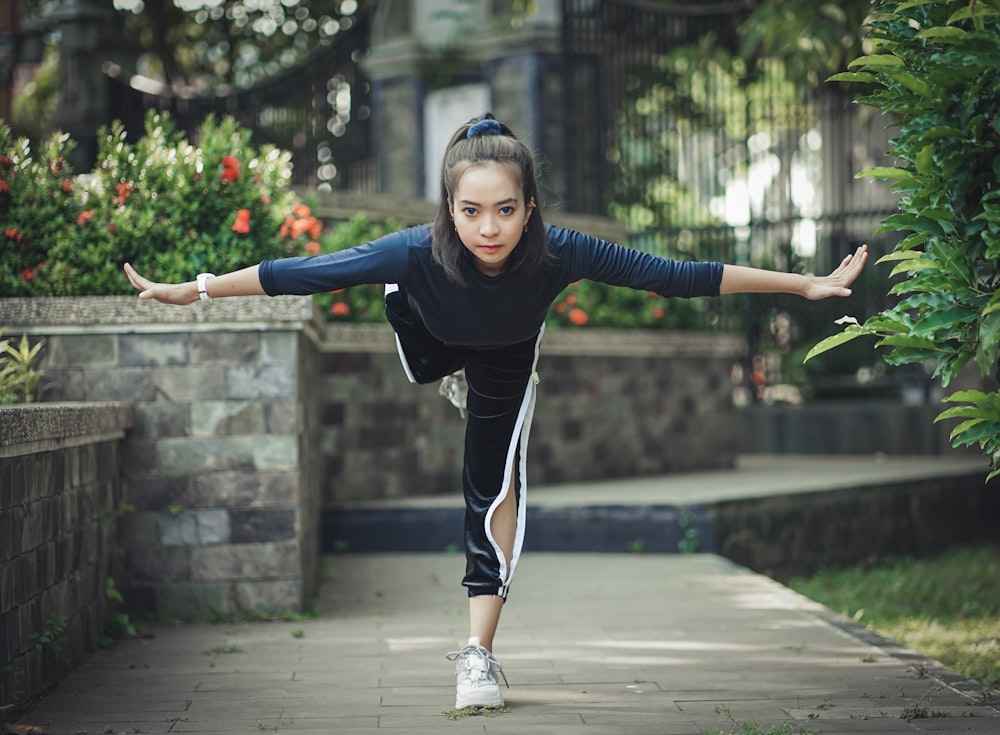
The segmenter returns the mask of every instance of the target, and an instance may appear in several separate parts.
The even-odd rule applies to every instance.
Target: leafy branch
[[[882,112],[900,128],[889,149],[898,164],[865,169],[856,176],[890,181],[900,196],[899,211],[884,220],[877,232],[897,233],[901,237],[893,250],[878,262],[894,264],[890,277],[903,277],[888,292],[900,301],[862,324],[849,316],[839,321],[845,330],[816,344],[805,360],[864,335],[876,337],[878,346],[890,348],[884,358],[891,365],[914,363],[934,365],[934,375],[944,387],[971,361],[985,379],[997,370],[1000,336],[1000,137],[1000,0],[912,0],[898,3],[884,0],[876,6],[867,34],[876,52],[853,60],[848,71],[830,77],[834,81],[868,84],[871,91],[857,100]],[[950,435],[954,446],[978,444],[991,461],[988,479],[1000,475],[1000,393],[969,389],[946,397],[946,401],[960,404],[941,413],[936,420],[963,418]]]

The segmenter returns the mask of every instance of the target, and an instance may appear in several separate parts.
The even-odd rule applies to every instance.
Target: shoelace
[[[482,665],[481,671],[485,672],[491,670],[497,672],[503,679],[505,685],[509,688],[509,683],[501,666],[490,651],[481,646],[466,645],[462,650],[451,652],[446,655],[447,660],[454,661],[467,657],[471,657],[477,659]]]

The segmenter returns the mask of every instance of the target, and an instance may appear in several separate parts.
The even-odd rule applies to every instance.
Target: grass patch
[[[511,710],[508,706],[496,707],[471,705],[463,708],[447,710],[443,713],[448,720],[457,720],[472,717],[481,717],[492,718],[499,714],[507,713]]]
[[[823,571],[808,578],[793,579],[785,583],[792,589],[870,628],[876,632],[940,662],[950,669],[992,688],[1000,687],[1000,547],[970,547],[954,549],[931,559],[887,558],[871,567]]]

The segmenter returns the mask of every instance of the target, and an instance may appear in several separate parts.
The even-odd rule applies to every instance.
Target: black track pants
[[[479,349],[445,344],[433,337],[409,306],[405,294],[387,286],[386,314],[395,331],[400,356],[409,379],[417,383],[429,383],[463,369],[469,387],[462,481],[466,507],[464,536],[467,565],[463,584],[471,595],[497,595],[506,597],[524,539],[526,488],[526,451],[535,398],[535,373],[540,335],[521,343],[492,349]],[[517,511],[516,533],[510,564],[490,531],[494,511],[512,487],[515,494]]]

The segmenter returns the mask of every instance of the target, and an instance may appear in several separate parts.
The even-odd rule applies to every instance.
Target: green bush
[[[899,303],[862,323],[847,317],[844,331],[817,344],[809,357],[863,335],[873,335],[889,350],[884,359],[891,364],[930,364],[944,387],[971,361],[986,378],[997,368],[1000,340],[1000,104],[1000,0],[912,0],[908,2],[882,1],[876,8],[868,35],[878,52],[852,61],[850,71],[833,76],[833,80],[876,85],[873,92],[857,100],[880,111],[900,127],[890,146],[898,166],[872,168],[857,174],[891,180],[900,194],[899,212],[885,219],[879,231],[896,233],[900,239],[894,250],[881,260],[896,263],[892,274],[906,277],[891,288]],[[991,460],[991,477],[1000,474],[1000,391],[961,391],[944,399],[959,404],[941,413],[937,419],[963,418],[951,433],[955,446],[978,444]]]
[[[122,263],[129,260],[152,279],[166,281],[189,280],[200,271],[224,272],[288,253],[296,246],[291,238],[278,236],[281,226],[293,213],[294,196],[288,186],[291,172],[290,154],[271,147],[253,148],[249,131],[240,129],[232,119],[207,119],[198,130],[196,147],[175,130],[169,116],[150,113],[146,118],[145,135],[133,145],[118,122],[100,132],[96,168],[90,173],[75,176],[66,163],[74,144],[66,134],[55,134],[34,153],[26,139],[12,140],[9,128],[0,124],[0,221],[4,222],[0,243],[0,293],[6,296],[92,295],[124,294],[132,291],[121,272]]]

